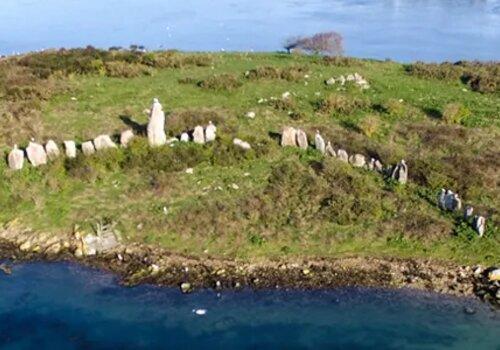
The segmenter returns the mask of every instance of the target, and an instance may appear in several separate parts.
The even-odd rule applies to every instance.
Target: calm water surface
[[[177,289],[143,286],[128,288],[119,286],[112,275],[64,263],[32,263],[14,266],[12,275],[0,275],[0,348],[12,349],[143,348],[266,349],[270,348],[303,349],[337,349],[500,349],[500,320],[498,315],[476,301],[405,291],[388,291],[369,289],[342,289],[330,291],[260,291],[224,292],[219,296],[213,291],[202,291],[183,296]],[[472,316],[464,312],[464,307],[472,307],[476,312]],[[197,315],[193,309],[206,309],[206,315]]]
[[[424,60],[431,61],[469,59],[500,60],[500,0],[283,0],[279,1],[261,0],[182,0],[0,0],[0,53],[7,54],[51,47],[72,47],[90,44],[100,47],[119,45],[142,44],[151,49],[164,48],[175,48],[185,50],[241,50],[272,51],[279,50],[284,39],[292,35],[308,34],[328,30],[336,30],[345,36],[347,55],[384,59],[389,58],[402,61]]]

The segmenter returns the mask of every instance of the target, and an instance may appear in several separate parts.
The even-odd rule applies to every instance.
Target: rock
[[[383,166],[381,162],[377,159],[376,161],[375,159],[374,169],[379,172],[382,173],[383,171]]]
[[[167,138],[166,144],[171,146],[171,147],[175,146],[175,144],[180,140],[175,137],[173,137],[168,139]]]
[[[349,158],[349,162],[355,167],[356,167],[360,168],[365,166],[366,165],[366,161],[364,156],[360,154],[356,154],[350,157]]]
[[[122,147],[126,148],[134,137],[135,136],[132,130],[130,129],[123,131],[120,135],[120,143]]]
[[[153,147],[160,146],[164,145],[166,143],[165,122],[165,117],[162,106],[156,98],[155,98],[152,105],[151,110],[149,117],[149,121],[147,127],[147,133],[149,145]]]
[[[236,137],[233,141],[233,144],[238,147],[244,150],[249,150],[251,149],[251,145],[247,142],[237,138]]]
[[[349,160],[348,153],[343,149],[339,149],[337,152],[337,156],[339,160],[344,162],[347,163],[348,163],[348,158]]]
[[[185,294],[192,292],[192,288],[191,284],[187,282],[182,282],[180,286],[181,292]]]
[[[325,154],[325,146],[326,148],[325,142],[321,135],[320,134],[320,133],[317,129],[315,137],[315,145],[316,149],[320,151],[323,154]]]
[[[18,149],[17,145],[14,145],[14,147],[11,151],[8,156],[8,165],[10,169],[15,170],[20,170],[23,168],[24,162],[24,153],[23,151]]]
[[[348,74],[346,78],[346,81],[351,82],[351,81],[355,81],[355,78],[353,74]]]
[[[93,141],[96,151],[98,151],[111,148],[117,148],[116,144],[112,141],[109,135],[99,135]]]
[[[184,171],[188,174],[193,174],[194,173],[194,169],[192,168],[188,168]]]
[[[47,162],[47,156],[44,147],[41,145],[32,141],[31,141],[26,149],[27,156],[29,160],[34,167],[37,167],[41,165],[45,165]]]
[[[307,135],[303,130],[299,129],[296,132],[296,139],[297,137],[296,144],[302,149],[307,150],[308,146],[308,142]]]
[[[479,215],[475,215],[477,216],[474,216],[473,223],[472,225],[474,229],[478,234],[481,238],[484,234],[485,230],[486,221],[485,217]]]
[[[296,142],[297,136],[297,131],[295,128],[291,127],[284,127],[282,132],[281,143],[281,147],[290,146],[294,147],[297,146]]]
[[[288,92],[284,92],[281,97],[282,97],[283,100],[289,99],[291,97],[291,93],[287,91]]]
[[[332,146],[330,141],[328,141],[326,146],[325,151],[326,155],[333,157],[335,157],[337,156],[335,151]]]
[[[2,263],[1,265],[0,263],[0,272],[1,270],[4,274],[8,275],[11,275],[12,274],[12,270],[10,266],[7,265]]]
[[[45,250],[45,254],[50,255],[57,255],[61,252],[62,248],[62,244],[59,242],[56,243],[51,245]]]
[[[488,277],[489,281],[493,282],[496,281],[500,281],[500,268],[499,268],[492,270],[488,275]]]
[[[85,141],[87,142],[83,142],[82,145],[81,144],[83,154],[87,156],[91,155],[95,153],[95,149],[93,144],[92,141]]]
[[[76,149],[76,143],[73,141],[68,140],[63,142],[65,150],[66,157],[71,158],[75,158],[77,150]]]
[[[438,200],[438,205],[441,209],[451,211],[460,210],[462,205],[459,195],[450,190],[446,190],[442,189],[441,190]]]
[[[204,130],[202,126],[197,126],[194,128],[193,135],[193,141],[198,144],[204,144],[205,142]]]
[[[252,111],[248,111],[250,112],[247,112],[245,116],[248,118],[253,119],[255,118],[256,114],[256,113]]]
[[[185,132],[183,132],[180,137],[180,141],[183,142],[189,142],[189,134]]]
[[[58,147],[56,143],[52,140],[50,140],[46,143],[45,148],[45,149],[48,159],[51,160],[55,159],[60,156],[60,152]]]
[[[326,83],[325,81],[326,85],[334,85],[336,81],[335,78],[332,77],[327,80],[326,79]]]
[[[209,120],[209,125],[206,127],[205,132],[205,141],[208,142],[206,143],[215,141],[216,137],[216,131],[217,129],[215,125],[210,121]]]
[[[96,235],[92,234],[88,234],[81,238],[81,247],[83,255],[88,256],[94,255],[106,252],[113,249],[119,245],[118,239],[116,235],[110,227],[105,225],[98,225],[98,232]]]
[[[205,315],[207,312],[207,310],[205,309],[194,309],[193,311],[196,315],[201,316]]]
[[[401,184],[406,184],[408,179],[408,168],[404,160],[400,160],[402,161],[396,165],[393,169],[391,173],[391,178],[397,181]]]
[[[472,206],[469,205],[464,208],[464,214],[463,216],[464,220],[468,220],[472,216],[474,209]]]

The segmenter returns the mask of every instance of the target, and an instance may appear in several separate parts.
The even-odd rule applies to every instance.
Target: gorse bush
[[[109,62],[105,64],[105,74],[110,77],[130,78],[137,77],[143,75],[151,75],[152,71],[149,67],[141,64],[135,63],[129,63],[117,61],[118,62]]]
[[[427,78],[451,81],[460,79],[464,83],[468,84],[470,88],[474,91],[485,93],[492,93],[500,91],[500,62],[476,62],[460,61],[453,64],[448,62],[439,64],[419,62],[405,66],[406,71],[410,74],[422,78]]]
[[[357,127],[365,136],[370,137],[371,137],[379,131],[381,124],[380,118],[378,116],[374,115],[366,115],[361,121],[357,123]]]
[[[214,90],[225,90],[229,91],[234,90],[240,87],[242,83],[238,77],[232,74],[223,74],[219,75],[214,75],[201,81],[197,83],[198,86],[205,89]]]
[[[442,112],[442,120],[447,124],[459,124],[465,120],[466,118],[470,116],[470,110],[461,104],[459,103],[450,103],[445,106]]]
[[[340,114],[351,114],[357,110],[366,109],[370,104],[366,99],[338,93],[332,93],[325,98],[319,101],[316,106],[316,110],[322,113],[326,113],[331,114],[331,113]]]
[[[305,76],[310,71],[305,67],[297,66],[293,66],[281,68],[269,66],[262,66],[250,70],[245,73],[245,77],[250,80],[269,79],[280,79],[288,81],[296,81],[303,80]]]

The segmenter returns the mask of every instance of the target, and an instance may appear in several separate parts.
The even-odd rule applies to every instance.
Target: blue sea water
[[[426,60],[433,61],[469,59],[500,60],[500,0],[283,0],[277,1],[259,0],[86,0],[0,0],[0,55],[48,48],[94,46],[105,48],[116,45],[142,44],[151,49],[172,48],[184,50],[207,51],[275,51],[281,49],[283,41],[289,36],[306,35],[322,31],[337,31],[344,35],[346,55],[383,59],[388,58],[400,61]]]
[[[478,301],[405,290],[397,291],[374,289],[347,288],[319,291],[278,290],[258,291],[224,291],[219,294],[205,289],[185,296],[177,289],[144,285],[131,288],[120,286],[113,275],[68,263],[28,263],[14,266],[12,275],[0,274],[0,349],[125,349],[129,348],[162,349],[430,349],[500,349],[500,316]],[[475,309],[474,315],[464,312],[465,307]],[[193,310],[206,309],[205,315],[198,315]]]

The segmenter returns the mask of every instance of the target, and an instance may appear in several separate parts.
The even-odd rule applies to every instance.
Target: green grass
[[[36,230],[52,232],[71,232],[76,224],[88,231],[99,221],[113,220],[126,240],[158,244],[173,251],[203,256],[207,254],[248,259],[287,257],[332,257],[349,255],[429,257],[466,263],[497,263],[500,255],[499,213],[500,93],[477,93],[458,80],[425,79],[410,75],[400,63],[352,60],[345,65],[327,65],[320,57],[279,54],[177,54],[178,59],[207,59],[208,65],[189,64],[181,67],[151,68],[146,75],[130,78],[114,78],[99,74],[54,74],[54,90],[31,107],[33,111],[12,117],[15,106],[33,101],[12,99],[7,94],[0,97],[2,116],[8,121],[0,136],[0,148],[6,152],[14,142],[24,146],[30,138],[85,141],[103,133],[116,134],[127,128],[121,116],[145,124],[152,97],[159,97],[167,114],[167,131],[171,137],[199,123],[216,120],[219,139],[212,145],[182,145],[154,150],[148,148],[144,140],[137,140],[131,147],[74,160],[60,159],[40,169],[28,167],[19,172],[11,172],[3,162],[0,166],[0,224],[16,219]],[[282,149],[273,135],[287,124],[303,128],[311,140],[317,128],[337,148],[379,157],[387,165],[404,158],[410,165],[410,184],[403,187],[392,184],[375,173],[353,168],[331,159],[325,159],[314,150]],[[463,200],[488,217],[486,237],[479,238],[455,215],[443,213],[435,206],[436,193],[442,186],[459,192]],[[338,90],[338,85],[326,86],[325,79],[357,72],[369,81],[371,88],[363,92],[354,87]],[[246,78],[245,72],[260,67],[274,67],[290,74],[289,80],[276,77]],[[446,123],[440,114],[451,103],[467,108],[469,113],[457,124]],[[284,106],[258,102],[260,98],[280,97],[286,91],[293,93],[292,102]],[[249,141],[255,149],[245,154],[231,146],[233,136]],[[333,93],[336,97],[328,109],[318,108]],[[258,114],[252,121],[243,116],[250,110]],[[185,174],[186,167],[194,167],[194,174]],[[350,107],[352,100],[364,101]],[[226,88],[228,81],[239,83]]]

